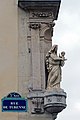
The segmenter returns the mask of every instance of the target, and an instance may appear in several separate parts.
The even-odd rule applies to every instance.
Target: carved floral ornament
[[[53,17],[53,13],[51,12],[33,12],[31,16],[34,17],[38,18],[39,16],[39,18],[42,17],[40,18],[45,17]]]
[[[31,23],[29,24],[29,28],[36,29],[37,29],[41,28],[41,24],[46,24],[49,28],[53,28],[55,26],[55,22],[45,23],[47,22],[43,23],[39,24],[41,23]]]
[[[30,23],[29,26],[29,28],[36,29],[40,28],[41,27],[40,23]]]

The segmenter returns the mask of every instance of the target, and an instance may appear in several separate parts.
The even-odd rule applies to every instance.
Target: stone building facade
[[[0,1],[0,100],[7,95],[12,92],[19,92],[22,96],[26,98],[28,95],[29,91],[33,90],[45,90],[45,63],[45,57],[47,52],[48,52],[52,45],[53,28],[55,24],[53,20],[57,20],[60,4],[56,4],[50,8],[47,8],[45,12],[44,9],[44,5],[43,7],[43,11],[40,10],[40,8],[35,10],[35,9],[28,11],[25,6],[25,8],[23,11],[23,6],[20,4],[18,4],[18,0],[4,0]],[[2,105],[0,101],[0,119],[3,120],[30,120],[35,120],[40,119],[38,120],[43,120],[46,118],[47,120],[52,119],[50,115],[44,114],[39,115],[31,114],[32,104],[30,100],[29,101],[29,110],[27,113],[7,112],[2,112]],[[55,1],[59,2],[62,0],[56,0]],[[61,95],[65,97],[66,96],[65,94]],[[49,3],[49,7],[52,5],[50,4]],[[51,2],[55,0],[50,0]],[[21,1],[25,1],[27,0],[23,0]],[[26,13],[25,11],[27,11],[27,15]]]

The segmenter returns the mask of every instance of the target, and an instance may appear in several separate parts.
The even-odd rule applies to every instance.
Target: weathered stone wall
[[[16,113],[2,113],[1,110],[1,99],[6,96],[7,96],[8,93],[15,91],[17,91],[18,87],[18,64],[17,66],[18,60],[18,26],[17,21],[18,23],[18,18],[17,7],[16,0],[0,0],[0,120],[18,120],[18,114]]]

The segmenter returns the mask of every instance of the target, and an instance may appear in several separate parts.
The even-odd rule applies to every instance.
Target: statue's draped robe
[[[49,68],[48,81],[47,88],[60,87],[61,77],[61,70],[60,63],[60,59],[56,54],[54,55],[55,54],[51,54],[49,58]]]

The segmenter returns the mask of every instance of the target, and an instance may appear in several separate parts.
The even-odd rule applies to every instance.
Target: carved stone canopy
[[[18,0],[18,6],[22,9],[26,11],[28,9],[41,9],[39,10],[44,9],[46,12],[46,8],[48,11],[48,9],[52,9],[50,10],[53,11],[54,15],[54,19],[57,20],[59,9],[61,1],[62,0]],[[47,16],[50,14],[45,15]]]

